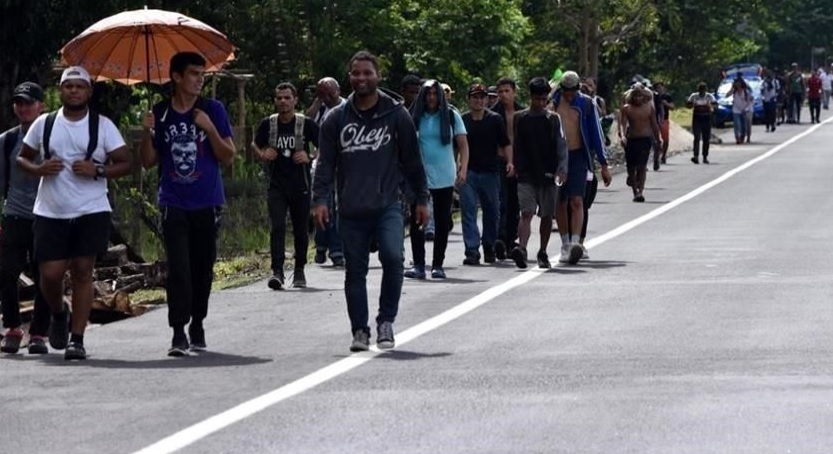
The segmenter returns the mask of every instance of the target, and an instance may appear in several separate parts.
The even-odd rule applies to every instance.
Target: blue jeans
[[[478,255],[478,250],[482,242],[485,251],[492,250],[497,237],[499,221],[499,199],[500,175],[497,171],[491,172],[481,172],[469,170],[466,177],[466,182],[460,189],[460,197],[463,235],[466,255]],[[478,200],[482,211],[483,234],[482,239],[477,222],[477,216]]]
[[[742,139],[746,137],[746,118],[744,113],[733,113],[733,124],[734,134],[736,139]]]
[[[383,322],[394,322],[397,314],[403,281],[403,252],[404,230],[401,203],[397,201],[373,215],[358,219],[339,217],[339,224],[345,259],[345,292],[352,332],[360,329],[369,330],[368,323],[369,314],[368,307],[367,282],[371,239],[375,238],[378,245],[379,257],[383,270],[379,301],[379,310],[376,319],[377,324]]]
[[[316,229],[314,238],[316,250],[325,252],[329,250],[329,258],[343,257],[343,248],[339,234],[337,216],[331,216],[325,230]],[[328,198],[328,208],[330,213],[336,213],[334,198],[334,191]]]

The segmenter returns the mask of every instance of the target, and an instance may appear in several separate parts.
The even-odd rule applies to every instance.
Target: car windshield
[[[757,98],[760,96],[760,93],[762,81],[758,76],[754,78],[746,78],[744,79],[752,91],[754,97]],[[724,79],[718,88],[717,93],[718,98],[726,97],[730,90],[732,86],[734,79]]]

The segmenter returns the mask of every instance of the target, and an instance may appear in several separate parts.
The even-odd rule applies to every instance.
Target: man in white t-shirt
[[[17,161],[24,172],[42,178],[34,207],[34,256],[40,267],[42,294],[52,311],[49,341],[53,349],[65,349],[65,360],[86,359],[83,337],[93,301],[93,272],[96,256],[106,251],[108,247],[111,209],[107,196],[107,179],[128,175],[131,171],[130,157],[123,138],[111,120],[88,110],[92,87],[90,75],[82,67],[69,67],[63,72],[60,83],[61,109],[51,114],[41,115],[31,126],[24,139],[24,144]],[[63,304],[63,281],[67,270],[71,271],[72,293],[72,316],[71,336],[67,329],[67,313]],[[90,138],[93,128],[98,136]]]
[[[831,94],[833,91],[833,75],[831,75],[830,70],[820,67],[818,72],[822,82],[822,89],[823,93],[822,100],[823,101],[822,106],[824,110],[829,110],[829,102]]]

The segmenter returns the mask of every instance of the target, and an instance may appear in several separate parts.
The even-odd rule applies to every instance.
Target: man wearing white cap
[[[65,69],[60,80],[61,110],[38,117],[24,137],[24,144],[17,161],[25,172],[40,177],[41,182],[34,206],[34,256],[40,265],[42,294],[52,311],[52,321],[49,336],[50,345],[56,349],[65,349],[65,360],[86,360],[83,338],[93,299],[93,272],[96,256],[106,251],[108,246],[111,207],[107,198],[107,179],[128,175],[131,171],[130,157],[123,138],[111,120],[89,110],[92,87],[90,74],[82,68],[76,66]],[[71,270],[72,294],[72,316],[71,336],[67,329],[67,314],[63,302],[63,282],[66,270]]]

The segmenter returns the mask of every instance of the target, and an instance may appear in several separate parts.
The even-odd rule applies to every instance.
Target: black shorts
[[[71,259],[77,257],[90,257],[105,253],[108,249],[110,230],[110,212],[100,212],[69,219],[58,219],[36,216],[33,226],[34,234],[34,255],[37,262]]]
[[[625,157],[626,159],[626,164],[629,169],[636,168],[646,167],[650,156],[650,153],[654,143],[652,137],[639,137],[637,138],[630,138],[627,140]]]

